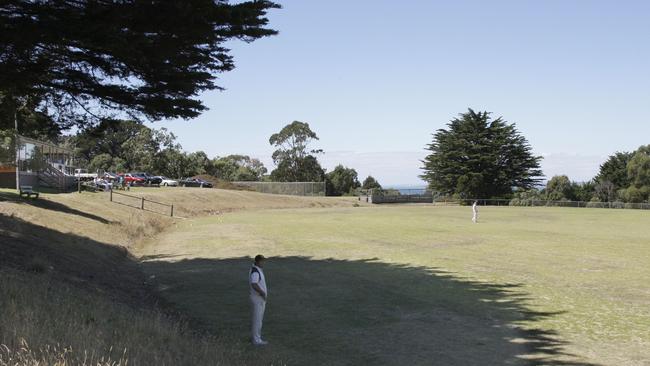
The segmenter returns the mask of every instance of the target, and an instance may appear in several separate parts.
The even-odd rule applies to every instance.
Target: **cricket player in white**
[[[249,276],[250,298],[252,309],[252,329],[251,340],[254,345],[262,346],[269,344],[261,338],[261,334],[262,326],[268,292],[265,278],[262,267],[266,257],[258,254],[255,258],[255,262],[251,268]]]
[[[473,215],[472,222],[476,224],[477,223],[478,223],[479,210],[478,209],[478,201],[474,201],[473,205],[472,206]]]

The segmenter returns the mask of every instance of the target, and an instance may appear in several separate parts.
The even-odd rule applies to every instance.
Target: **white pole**
[[[15,133],[15,142],[16,164],[16,190],[20,190],[20,169],[19,165],[20,161],[20,151],[18,128],[17,112],[17,108],[15,105],[14,111]]]

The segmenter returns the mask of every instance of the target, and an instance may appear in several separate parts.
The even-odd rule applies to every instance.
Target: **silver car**
[[[163,181],[159,184],[162,186],[172,186],[176,187],[179,184],[177,180],[175,180],[168,178],[164,176],[157,176],[157,178],[159,178]]]

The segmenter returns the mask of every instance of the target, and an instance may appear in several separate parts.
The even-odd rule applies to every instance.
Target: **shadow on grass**
[[[266,350],[246,350],[260,353],[260,360],[284,360],[291,365],[551,365],[561,366],[594,365],[580,362],[565,351],[567,345],[555,332],[527,328],[525,325],[559,315],[535,311],[526,305],[526,295],[518,284],[501,285],[465,280],[453,274],[422,267],[412,267],[383,263],[375,259],[349,261],[332,259],[320,260],[304,257],[270,258],[266,267],[270,290],[264,333],[273,344]],[[117,300],[142,306],[149,294],[142,271],[156,275],[160,295],[178,311],[193,318],[204,329],[214,334],[237,339],[244,343],[248,335],[249,313],[247,278],[251,258],[170,260],[175,258],[149,257],[142,265],[128,255],[125,249],[86,238],[41,227],[15,217],[0,214],[0,267],[9,266],[29,271],[46,272],[51,279],[98,290]]]
[[[29,205],[43,209],[55,211],[79,216],[97,221],[108,225],[111,222],[102,217],[86,212],[75,209],[60,203],[49,200],[42,197],[38,198],[21,198],[17,193],[7,192],[0,192],[0,201],[8,201],[16,203]]]
[[[89,238],[61,232],[33,224],[16,217],[0,214],[0,268],[9,267],[21,270],[46,274],[51,280],[64,282],[70,285],[96,290],[126,303],[141,304],[152,299],[148,290],[144,285],[145,279],[137,261],[131,256],[125,248],[96,241]]]
[[[266,267],[270,291],[264,334],[273,343],[268,351],[295,365],[563,365],[594,365],[581,362],[563,350],[567,345],[552,331],[525,328],[527,325],[559,314],[534,311],[526,306],[526,296],[518,285],[499,285],[465,280],[448,273],[421,267],[411,267],[382,263],[375,259],[350,261],[333,259],[317,260],[305,257],[281,257],[269,259]],[[247,275],[251,258],[175,260],[163,257],[148,257],[144,265],[145,271],[156,275],[160,293],[180,310],[200,322],[202,327],[215,334],[236,337],[245,340],[248,335],[249,313]]]

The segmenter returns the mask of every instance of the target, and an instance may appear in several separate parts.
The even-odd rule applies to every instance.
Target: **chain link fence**
[[[635,209],[650,210],[650,203],[627,203],[618,201],[614,202],[597,202],[575,201],[564,201],[512,199],[513,200],[503,199],[464,199],[438,198],[433,201],[434,204],[443,205],[472,205],[475,201],[481,206],[507,206],[530,207],[562,207],[585,208],[597,208],[620,209]]]
[[[372,189],[363,194],[362,192],[360,199],[364,199],[368,202],[377,204],[384,203],[429,203],[433,202],[434,196],[434,192],[426,189]]]
[[[299,196],[326,196],[326,182],[257,182],[237,181],[231,183],[241,186],[248,187],[258,192],[262,193]]]

